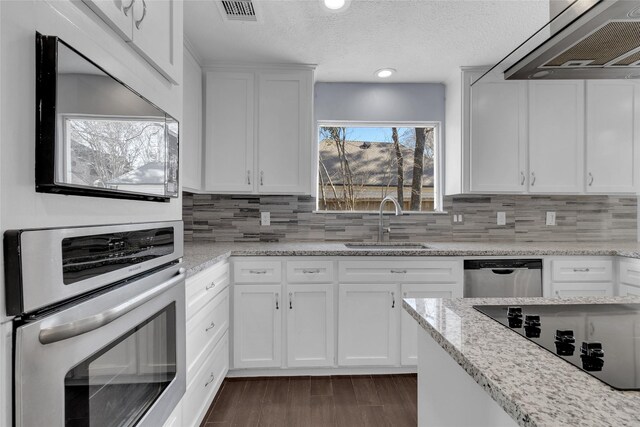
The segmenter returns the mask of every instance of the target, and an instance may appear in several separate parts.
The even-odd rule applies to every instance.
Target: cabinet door
[[[553,296],[562,298],[567,297],[581,297],[586,296],[590,297],[607,296],[613,296],[613,283],[609,282],[605,282],[603,283],[552,283],[552,290]]]
[[[184,69],[183,74],[184,78],[183,87],[183,119],[181,129],[181,134],[182,156],[180,160],[182,165],[187,165],[189,166],[180,168],[182,173],[182,185],[184,188],[198,191],[202,189],[202,148],[203,144],[202,135],[202,91],[203,87],[202,82],[202,71],[199,65],[189,51],[185,48],[183,64]]]
[[[622,296],[636,296],[640,297],[640,287],[623,284],[619,284],[619,295]]]
[[[397,365],[399,357],[399,316],[401,308],[401,300],[398,292],[399,286],[395,284],[339,284],[338,362],[340,366],[367,365],[375,365],[380,366]]]
[[[289,284],[287,298],[287,361],[289,367],[306,367],[333,366],[335,354],[334,349],[335,329],[334,306],[334,285],[330,284]]]
[[[583,158],[584,160],[584,81],[559,81],[529,82],[529,191],[533,193],[578,193],[584,191]]]
[[[150,63],[166,78],[176,85],[182,81],[183,24],[183,2],[179,0],[136,0],[133,5],[133,34],[131,44],[134,49]]]
[[[462,283],[454,284],[430,284],[405,284],[401,285],[402,293],[402,298],[462,298]],[[418,325],[416,320],[403,309],[401,316],[401,361],[402,365],[417,365],[417,347]]]
[[[261,285],[235,285],[234,290],[234,321],[233,328],[234,364],[235,368],[281,367],[282,310],[281,285]]]
[[[244,73],[208,72],[206,79],[206,103],[205,190],[210,191],[252,192],[255,177],[253,173],[254,145],[254,73]]]
[[[639,85],[633,81],[617,80],[610,81],[587,81],[587,125],[586,170],[587,192],[605,193],[610,192],[635,192],[638,175],[638,150],[640,126],[640,114]]]
[[[83,0],[83,2],[121,37],[126,41],[131,41],[133,32],[132,10],[131,10],[134,0]]]
[[[312,132],[311,127],[311,109],[312,97],[311,72],[274,73],[261,73],[259,80],[259,119],[257,143],[258,147],[258,186],[260,193],[298,193],[309,192],[310,173],[311,165],[310,156]]]
[[[487,83],[479,83],[471,87],[470,136],[470,156],[471,178],[470,183],[471,191],[484,192],[488,191],[513,192],[521,192],[526,190],[526,96],[527,84],[522,82],[491,82]]]

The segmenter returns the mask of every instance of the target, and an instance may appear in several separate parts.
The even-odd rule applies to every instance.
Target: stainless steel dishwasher
[[[497,260],[464,260],[464,297],[542,297],[542,259],[499,259]]]

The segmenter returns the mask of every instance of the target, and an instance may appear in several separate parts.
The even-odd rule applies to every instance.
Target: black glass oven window
[[[63,280],[64,284],[68,285],[116,270],[132,266],[140,263],[171,254],[174,249],[174,229],[170,227],[162,228],[116,233],[67,238],[62,240]]]
[[[142,417],[176,376],[176,340],[175,303],[172,303],[149,319],[128,332],[114,342],[99,350],[92,356],[70,370],[65,377],[65,427],[123,427],[135,425]]]

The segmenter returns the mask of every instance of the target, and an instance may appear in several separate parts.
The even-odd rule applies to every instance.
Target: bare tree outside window
[[[433,127],[356,127],[350,126],[336,127],[324,126],[319,128],[319,168],[318,209],[336,211],[366,211],[377,210],[382,199],[389,194],[394,195],[406,211],[433,211],[435,206],[434,198],[435,132]]]

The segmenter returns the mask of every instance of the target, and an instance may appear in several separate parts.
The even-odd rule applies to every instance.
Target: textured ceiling
[[[231,62],[266,63],[294,63],[317,64],[316,80],[327,82],[364,82],[381,81],[373,75],[377,69],[389,67],[399,71],[384,82],[442,82],[448,80],[457,67],[494,64],[549,20],[549,0],[501,0],[495,1],[475,0],[421,1],[399,0],[352,0],[347,10],[341,13],[329,13],[318,0],[255,0],[260,23],[241,23],[224,21],[214,0],[186,0],[185,5],[185,33],[203,64]]]

